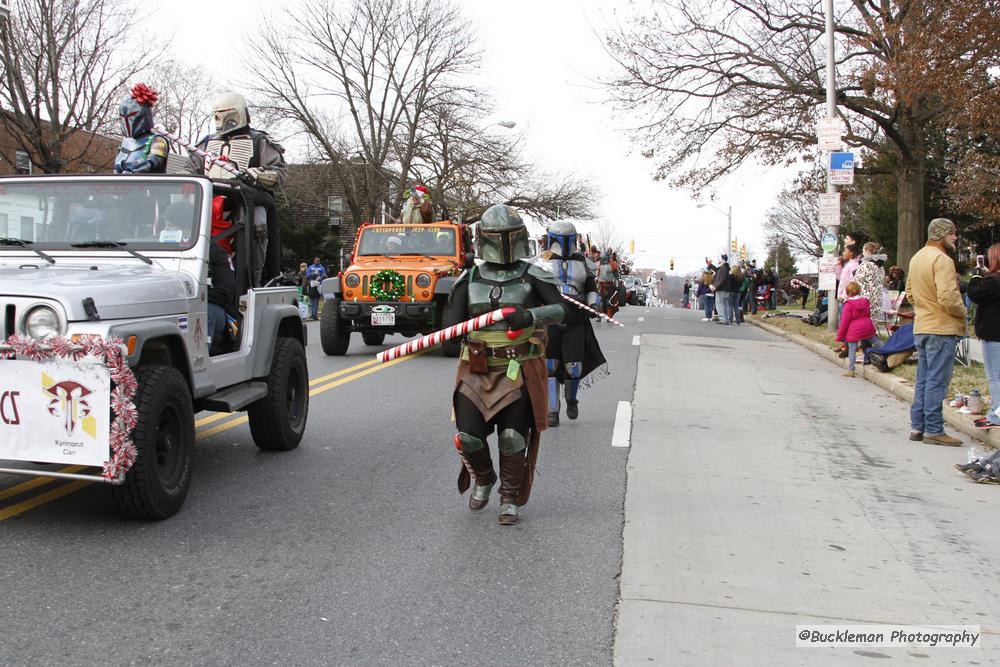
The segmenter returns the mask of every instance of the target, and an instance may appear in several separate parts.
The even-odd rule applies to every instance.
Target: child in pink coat
[[[862,290],[857,282],[852,280],[848,284],[846,288],[847,297],[842,311],[836,340],[846,342],[848,347],[848,369],[842,374],[846,377],[855,377],[856,354],[859,343],[865,351],[865,358],[867,362],[867,349],[879,343],[875,327],[870,314],[870,304],[868,299],[860,294]]]

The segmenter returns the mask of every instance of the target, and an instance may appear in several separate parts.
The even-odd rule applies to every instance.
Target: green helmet
[[[511,264],[519,260],[530,256],[530,251],[527,230],[520,216],[514,208],[504,205],[494,205],[483,214],[478,231],[478,257],[487,262],[498,264]]]

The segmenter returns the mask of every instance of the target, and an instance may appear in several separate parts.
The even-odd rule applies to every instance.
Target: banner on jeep
[[[4,360],[2,364],[4,372],[0,384],[0,459],[100,466],[109,460],[110,404],[110,371],[104,363],[94,362]]]
[[[456,230],[455,226],[423,225],[371,225],[362,229],[357,252],[358,256],[373,255],[394,256],[398,255],[455,256],[458,248]]]

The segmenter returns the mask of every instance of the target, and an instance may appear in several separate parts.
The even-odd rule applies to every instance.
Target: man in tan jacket
[[[906,298],[915,307],[914,339],[918,360],[914,399],[911,409],[911,427],[910,440],[949,446],[960,446],[962,441],[944,433],[942,406],[952,376],[957,343],[967,332],[966,309],[959,288],[959,283],[953,260],[947,253],[955,250],[957,235],[955,224],[946,218],[936,218],[928,225],[928,242],[911,260],[906,280]]]

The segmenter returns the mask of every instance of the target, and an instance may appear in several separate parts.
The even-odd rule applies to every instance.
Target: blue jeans
[[[707,293],[701,297],[704,309],[705,316],[707,319],[711,319],[713,314],[714,307],[714,303],[715,299],[713,295]]]
[[[220,341],[223,333],[226,322],[226,311],[220,306],[210,302],[207,307],[207,334],[209,345],[213,341]]]
[[[723,323],[729,323],[732,318],[732,292],[717,291],[715,295],[716,303],[716,308]]]
[[[318,319],[318,309],[321,297],[318,293],[314,298],[311,296],[310,303],[310,310],[311,316],[314,320]]]
[[[911,430],[931,435],[938,435],[944,432],[942,405],[952,376],[955,359],[956,346],[959,340],[958,336],[927,334],[916,334],[914,338],[918,361],[913,403],[911,407]]]
[[[996,412],[1000,405],[1000,341],[981,340],[986,378],[989,384],[991,399],[991,405],[986,417],[991,424],[1000,425],[1000,417]]]
[[[868,353],[871,348],[880,344],[880,339],[876,337],[872,337],[858,341],[851,341],[847,342],[848,350],[848,370],[852,371],[855,370],[856,360],[856,353],[859,345],[863,343],[867,342],[868,346],[864,348],[864,363],[868,363]]]

